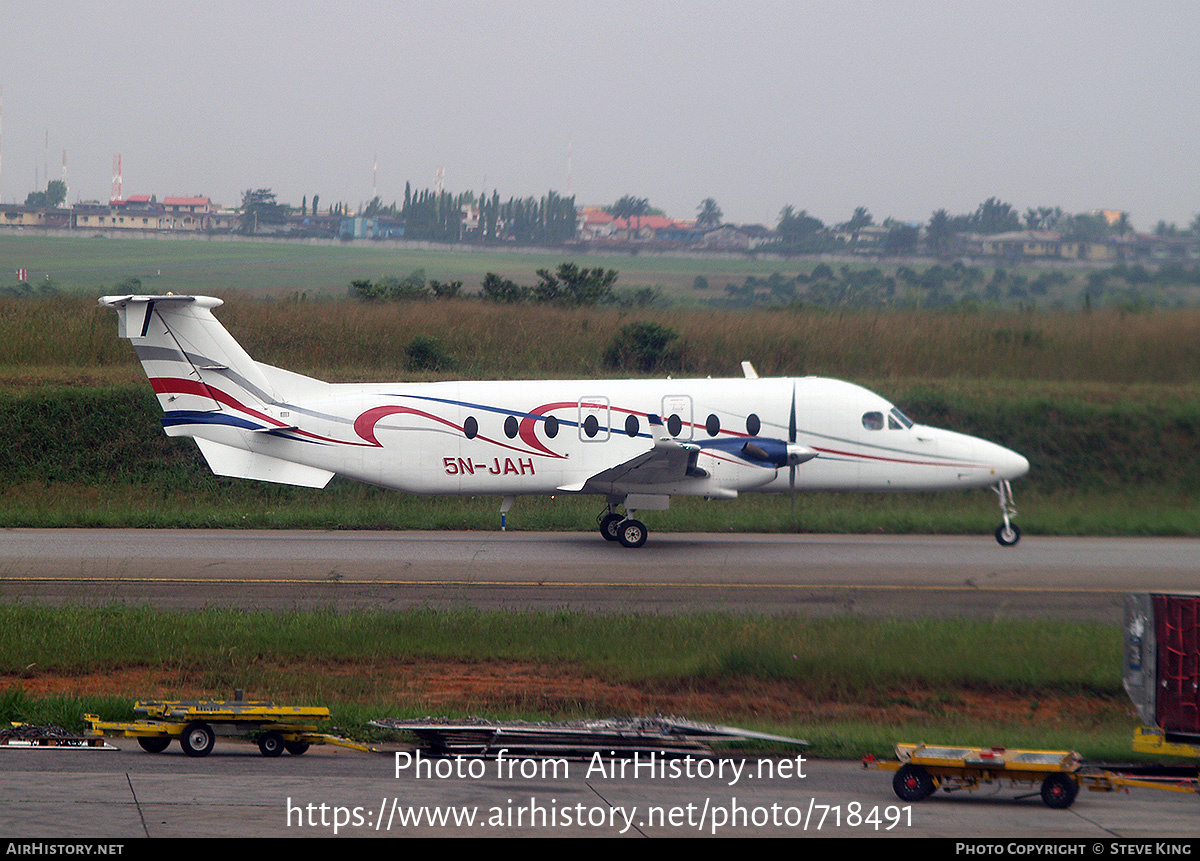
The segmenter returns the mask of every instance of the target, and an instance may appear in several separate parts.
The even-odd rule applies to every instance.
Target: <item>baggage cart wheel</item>
[[[925,768],[910,763],[902,766],[896,773],[893,779],[893,788],[896,794],[900,799],[911,802],[921,801],[933,793],[935,788],[934,781]]]
[[[159,753],[165,750],[169,746],[171,739],[167,736],[142,736],[137,738],[137,742],[142,749],[151,753]]]
[[[1072,805],[1079,791],[1079,784],[1068,775],[1063,773],[1052,773],[1045,778],[1042,784],[1040,792],[1043,802],[1049,807],[1055,809],[1066,809]]]
[[[215,743],[215,736],[211,727],[203,721],[195,721],[187,725],[183,734],[180,738],[180,746],[187,755],[193,757],[204,757],[210,753]]]
[[[284,741],[284,748],[289,754],[298,756],[304,754],[310,748],[310,743],[299,741]]]
[[[281,734],[276,731],[269,731],[259,736],[258,741],[259,749],[263,756],[270,757],[277,757],[283,754],[285,742]]]

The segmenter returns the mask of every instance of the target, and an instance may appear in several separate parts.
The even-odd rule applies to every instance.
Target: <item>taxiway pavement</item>
[[[896,536],[655,534],[646,546],[632,551],[588,533],[464,532],[351,532],[206,530],[0,530],[0,600],[40,603],[102,603],[115,601],[169,608],[235,606],[269,609],[313,608],[460,607],[645,612],[712,610],[761,613],[854,614],[875,616],[1034,617],[1119,622],[1125,591],[1189,591],[1200,587],[1200,541],[1191,539],[1026,537],[1015,547],[1000,547],[988,536]]]
[[[1200,796],[1147,789],[1115,794],[1082,791],[1072,808],[1052,811],[1028,790],[996,785],[906,804],[891,791],[891,773],[846,762],[789,758],[724,760],[709,764],[712,774],[677,777],[645,759],[639,772],[610,762],[525,760],[452,762],[418,775],[413,765],[398,769],[394,753],[370,754],[320,746],[301,757],[263,758],[254,745],[220,739],[210,757],[190,760],[174,744],[163,754],[142,753],[131,740],[119,740],[122,751],[0,751],[6,802],[0,806],[0,834],[6,838],[135,840],[140,839],[372,836],[573,837],[587,836],[662,837],[704,836],[933,837],[991,841],[1008,846],[1014,841],[1053,838],[1085,842],[1088,854],[1106,854],[1112,841],[1200,838]]]

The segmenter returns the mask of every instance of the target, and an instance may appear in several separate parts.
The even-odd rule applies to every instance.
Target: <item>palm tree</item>
[[[638,198],[631,195],[625,195],[606,210],[615,217],[628,219],[638,218],[637,230],[640,230],[640,218],[648,212],[650,208],[648,198]]]
[[[926,232],[926,242],[928,249],[936,254],[941,254],[947,249],[952,235],[950,224],[951,219],[945,209],[940,209],[932,214]]]
[[[861,229],[873,225],[873,218],[866,207],[859,206],[855,210],[851,218],[844,226],[847,229],[852,232],[852,241],[857,243]]]
[[[709,228],[716,227],[720,225],[723,214],[716,200],[712,197],[708,197],[703,200],[697,208],[698,214],[696,222],[696,226],[700,228]]]

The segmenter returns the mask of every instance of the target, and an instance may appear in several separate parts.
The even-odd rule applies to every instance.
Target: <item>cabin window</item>
[[[625,432],[631,439],[638,435],[640,428],[640,423],[638,417],[634,415],[628,415],[625,421]]]
[[[893,407],[890,411],[889,416],[889,428],[894,429],[910,429],[913,425],[912,420],[899,410]]]
[[[883,413],[876,411],[865,413],[862,417],[862,425],[868,430],[879,430],[883,428],[884,424]]]
[[[711,414],[707,417],[705,425],[706,431],[711,438],[717,436],[720,431],[720,420],[715,414]]]
[[[758,416],[752,413],[746,418],[746,428],[748,433],[752,436],[757,436],[761,429],[761,422]]]
[[[504,431],[506,436],[510,439],[516,438],[519,427],[519,423],[516,417],[511,415],[506,418],[504,425]]]
[[[545,433],[547,437],[552,439],[557,436],[559,429],[559,422],[557,418],[553,416],[547,416],[544,423]]]
[[[474,439],[478,433],[478,421],[472,416],[466,418],[463,425],[464,436],[468,439]]]
[[[581,441],[589,441],[602,442],[608,439],[612,431],[611,420],[611,409],[607,398],[602,396],[580,398],[578,403],[579,413],[578,433]]]
[[[667,420],[667,428],[671,436],[678,437],[682,431],[682,420],[678,414],[672,414]]]

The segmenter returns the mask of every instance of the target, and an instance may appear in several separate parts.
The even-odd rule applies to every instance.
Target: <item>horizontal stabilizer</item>
[[[197,437],[196,442],[210,467],[215,474],[231,477],[316,488],[323,488],[335,474],[329,471],[230,446]]]

